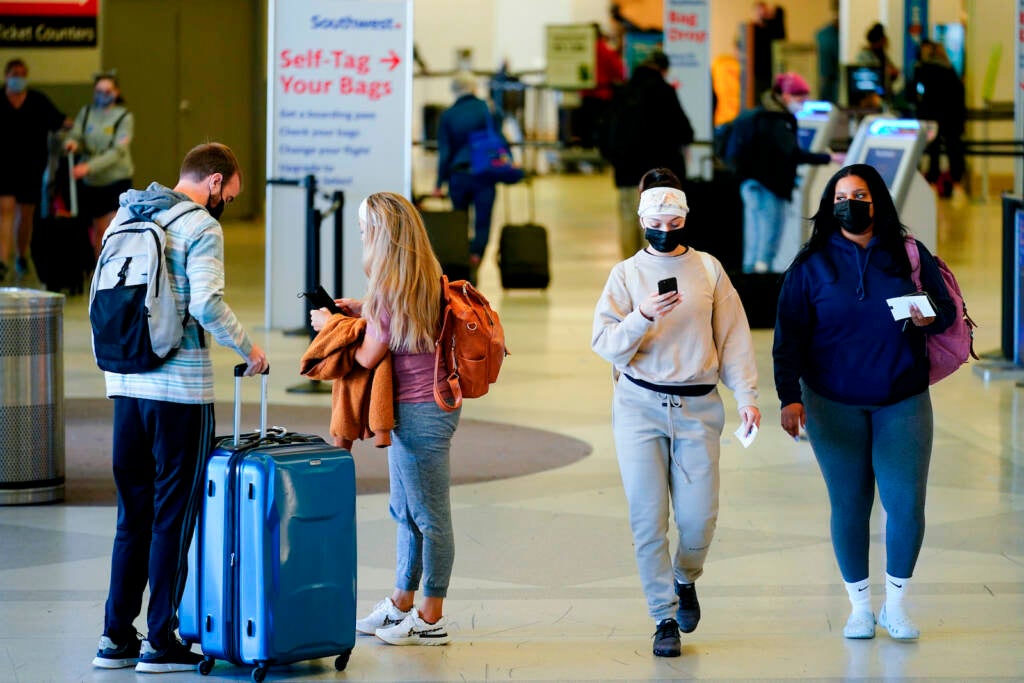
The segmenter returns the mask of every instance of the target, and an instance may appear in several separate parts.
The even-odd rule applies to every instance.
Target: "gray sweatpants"
[[[662,394],[637,386],[620,375],[614,394],[613,409],[613,429],[619,465],[627,501],[637,563],[650,614],[656,621],[674,617],[677,601],[673,582],[692,583],[701,575],[716,524],[718,508],[720,439],[724,424],[724,408],[717,389],[702,397],[681,397]],[[670,558],[668,535],[669,507],[671,503],[678,534],[678,542],[674,559]]]

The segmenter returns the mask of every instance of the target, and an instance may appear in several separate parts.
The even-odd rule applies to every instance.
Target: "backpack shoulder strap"
[[[917,241],[913,236],[908,234],[905,238],[905,247],[911,268],[911,278],[915,286],[918,290],[922,289],[920,273],[921,266],[920,259],[920,254]]]
[[[107,150],[111,149],[116,145],[117,132],[119,127],[122,122],[127,116],[129,112],[125,109],[119,117],[115,120],[112,131],[111,139],[107,146]]]
[[[717,283],[717,278],[713,262],[710,254],[702,251],[697,251],[701,259],[707,280],[713,296]]]

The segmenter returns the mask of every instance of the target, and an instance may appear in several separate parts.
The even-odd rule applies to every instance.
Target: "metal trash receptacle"
[[[65,491],[65,428],[63,370],[63,310],[65,297],[61,294],[21,288],[0,288],[0,505],[41,503],[63,500]]]

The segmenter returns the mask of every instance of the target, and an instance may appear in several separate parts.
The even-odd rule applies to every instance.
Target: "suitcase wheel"
[[[264,665],[260,665],[252,671],[252,680],[256,683],[262,683],[265,679],[268,671],[268,667]]]
[[[198,668],[199,673],[204,676],[209,675],[212,671],[214,666],[215,660],[213,657],[206,656],[203,661],[199,663]]]
[[[334,663],[335,669],[338,671],[344,671],[349,661],[352,652],[351,648],[341,653],[336,659]]]

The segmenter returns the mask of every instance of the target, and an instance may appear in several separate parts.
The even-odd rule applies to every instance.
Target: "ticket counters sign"
[[[359,201],[376,191],[392,191],[408,196],[411,190],[412,28],[412,1],[404,0],[270,0],[268,47],[268,178],[298,180],[313,174],[321,193],[345,192],[343,262],[344,292],[330,292],[336,296],[361,296],[365,288],[357,216]],[[304,323],[295,295],[303,289],[305,244],[303,192],[298,188],[269,184],[267,190],[267,325],[274,328],[297,327]],[[333,263],[327,256],[335,251],[329,229],[321,232],[321,280],[329,290],[333,278]]]
[[[713,134],[710,53],[710,0],[664,0],[664,50],[670,62],[668,80],[674,87],[694,130],[696,141],[711,142]],[[690,155],[692,163],[688,166],[691,175],[705,172],[711,165],[702,162],[710,155],[710,143],[704,146],[692,148]]]
[[[0,0],[0,47],[28,48],[37,47],[47,48],[68,47],[93,47],[97,45],[97,26],[98,0]]]

